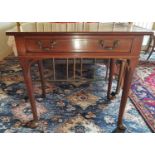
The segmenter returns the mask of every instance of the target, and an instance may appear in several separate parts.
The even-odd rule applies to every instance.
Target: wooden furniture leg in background
[[[46,97],[46,88],[45,90],[46,86],[44,78],[44,74],[43,71],[44,71],[43,67],[43,63],[42,60],[39,60],[38,63],[39,72],[41,81],[42,92],[42,96],[45,97]]]
[[[33,87],[32,83],[31,74],[30,68],[31,64],[29,60],[25,59],[23,59],[19,58],[20,63],[23,70],[23,74],[25,83],[27,90],[28,96],[30,101],[32,113],[33,115],[33,120],[27,123],[27,125],[31,127],[32,128],[33,128],[37,127],[38,123],[38,118],[36,105],[33,91]]]
[[[153,34],[151,37],[150,35],[150,40],[149,45],[146,51],[147,52],[149,52],[149,54],[147,58],[148,61],[151,56],[154,51],[155,53],[155,36]]]
[[[134,71],[135,68],[137,64],[138,60],[137,59],[133,59],[128,61],[128,66],[126,67],[125,78],[123,88],[122,96],[120,106],[118,119],[117,128],[119,130],[124,130],[126,129],[122,122],[123,116],[125,109],[127,101],[130,88],[131,84]]]
[[[114,74],[114,70],[115,60],[114,59],[110,59],[110,68],[109,75],[108,86],[107,95],[107,99],[112,99],[111,92],[112,82]]]
[[[149,60],[151,56],[154,51],[152,51],[149,53],[149,57],[148,55],[147,60]]]
[[[124,73],[126,60],[120,60],[121,62],[120,63],[120,67],[119,72],[117,85],[116,90],[116,92],[114,93],[119,94],[121,87],[122,82],[124,77]]]
[[[108,80],[108,76],[110,63],[110,59],[107,59],[106,71],[105,80],[107,81]]]

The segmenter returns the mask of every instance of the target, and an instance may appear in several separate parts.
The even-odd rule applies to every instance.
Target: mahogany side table
[[[34,96],[32,82],[31,78],[30,69],[32,63],[37,61],[39,66],[41,78],[41,82],[43,90],[43,94],[45,95],[43,75],[42,68],[41,60],[51,58],[86,58],[107,59],[111,59],[111,63],[114,60],[121,59],[126,60],[127,64],[125,68],[125,77],[123,85],[123,89],[119,111],[117,127],[122,130],[125,129],[123,123],[123,116],[125,109],[130,87],[132,79],[133,73],[138,62],[139,57],[143,39],[144,35],[152,35],[152,32],[6,32],[7,35],[11,35],[15,37],[16,45],[21,66],[23,70],[23,74],[29,97],[31,105],[33,116],[33,122],[37,122],[38,120],[37,110]],[[111,86],[109,85],[109,91]]]

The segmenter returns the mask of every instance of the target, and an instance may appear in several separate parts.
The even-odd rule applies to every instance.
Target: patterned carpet
[[[137,68],[136,72],[135,72],[131,88],[131,91],[130,98],[133,102],[139,111],[143,116],[146,121],[153,131],[155,132],[155,62],[150,62],[142,61]]]
[[[35,97],[37,102],[37,106],[38,112],[40,119],[38,128],[33,129],[26,126],[24,123],[32,119],[32,115],[28,98],[23,81],[22,72],[18,60],[14,59],[7,59],[0,62],[0,132],[4,132],[6,133],[10,132],[27,133],[50,132],[57,132],[66,133],[70,132],[77,133],[91,132],[96,133],[104,132],[109,133],[113,132],[116,128],[117,118],[121,94],[117,95],[115,99],[111,101],[107,101],[106,98],[107,81],[102,81],[86,82],[84,78],[82,82],[46,82],[46,90],[47,94],[46,98],[42,98],[41,95],[40,83],[36,81],[39,81],[37,64],[32,67],[32,75],[34,87]],[[124,123],[128,129],[124,132],[130,133],[134,133],[151,132],[143,119],[130,100],[128,100],[127,106],[124,118]],[[85,78],[92,77],[92,70],[95,69],[95,76],[101,77],[105,77],[105,65],[101,64],[97,64],[96,66],[85,65],[84,70]],[[45,71],[45,75],[47,79],[51,79],[52,75],[51,71],[51,67],[47,61],[43,63],[46,67]],[[63,74],[64,66],[58,64],[58,76]],[[113,90],[116,86],[116,80],[113,84]]]

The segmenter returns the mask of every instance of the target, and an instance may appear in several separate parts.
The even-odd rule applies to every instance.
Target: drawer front
[[[79,39],[73,38],[69,39],[51,38],[37,38],[39,39],[34,38],[30,38],[25,40],[26,50],[28,52],[130,52],[133,40],[134,39],[128,38],[93,38]]]

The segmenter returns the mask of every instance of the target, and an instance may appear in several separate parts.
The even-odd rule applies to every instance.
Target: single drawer
[[[73,38],[68,38],[60,39],[60,37],[58,38],[35,38],[27,39],[25,40],[26,44],[26,51],[29,52],[130,52],[133,40],[134,39],[128,38],[108,38],[104,37],[94,38],[85,38],[81,39]]]

